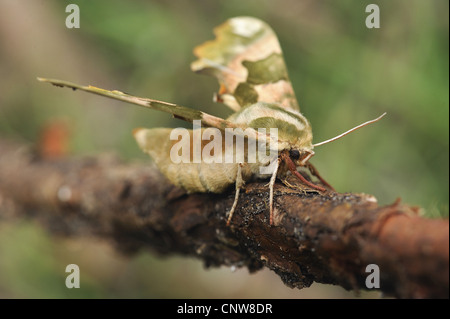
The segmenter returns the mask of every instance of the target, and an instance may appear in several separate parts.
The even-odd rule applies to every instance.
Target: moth
[[[193,129],[188,131],[188,139],[193,143],[195,136],[206,134],[209,128],[215,128],[224,134],[216,138],[226,142],[228,130],[233,129],[245,130],[247,143],[241,151],[248,150],[248,140],[259,139],[266,143],[267,149],[275,150],[275,161],[269,161],[259,156],[252,163],[246,154],[241,161],[225,162],[226,148],[214,149],[209,154],[215,160],[207,163],[190,161],[175,163],[170,155],[179,139],[171,139],[172,128],[134,129],[133,134],[140,148],[151,156],[162,173],[174,184],[183,188],[188,192],[203,192],[222,193],[234,184],[235,188],[235,199],[226,219],[229,226],[237,204],[240,192],[245,183],[255,178],[268,178],[269,195],[270,225],[274,223],[273,199],[276,178],[285,178],[289,171],[294,175],[308,188],[318,192],[334,190],[319,174],[315,168],[309,161],[314,154],[313,148],[338,139],[351,132],[381,119],[386,113],[375,119],[361,124],[331,139],[313,144],[311,124],[301,112],[289,78],[279,42],[273,30],[261,20],[251,17],[236,17],[228,20],[214,29],[216,38],[195,48],[194,53],[198,59],[191,64],[191,68],[194,72],[216,77],[219,83],[219,89],[213,99],[228,106],[234,113],[226,120],[188,107],[147,98],[133,96],[116,90],[110,91],[91,86],[83,86],[61,80],[38,78],[39,81],[49,82],[57,86],[82,90],[152,109],[169,113],[178,118],[205,126]],[[314,184],[297,171],[297,167],[305,167],[320,181],[321,185]],[[271,129],[276,129],[278,133],[275,143],[267,133]],[[204,152],[208,144],[203,141],[198,147]],[[270,172],[261,173],[261,167],[271,166]],[[261,129],[266,129],[265,133],[261,133]]]

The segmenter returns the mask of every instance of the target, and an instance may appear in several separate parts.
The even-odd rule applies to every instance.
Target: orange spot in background
[[[47,159],[54,159],[63,157],[67,155],[69,147],[68,146],[70,134],[67,121],[59,119],[57,120],[52,120],[45,124],[40,133],[38,145],[38,151],[41,157]]]

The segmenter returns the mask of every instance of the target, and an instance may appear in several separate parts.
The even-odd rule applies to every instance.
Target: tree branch
[[[125,164],[108,157],[84,158],[67,158],[56,160],[45,160],[39,158],[22,145],[0,139],[0,218],[28,216],[39,220],[51,231],[61,235],[82,236],[90,233],[109,239],[123,252],[132,253],[141,248],[149,248],[162,254],[177,253],[199,257],[208,266],[231,265],[248,267],[249,271],[255,271],[265,266],[275,271],[287,286],[300,288],[307,287],[314,282],[339,285],[347,289],[366,289],[365,281],[369,273],[365,273],[367,264],[378,264],[380,271],[380,289],[387,294],[404,298],[449,298],[449,220],[426,219],[418,216],[418,209],[396,202],[391,205],[380,207],[373,196],[361,194],[344,194],[329,192],[324,195],[286,187],[277,183],[275,187],[275,226],[269,226],[268,189],[265,182],[250,183],[242,193],[230,227],[226,227],[226,213],[232,205],[234,194],[232,189],[224,194],[187,194],[170,184],[155,168],[148,164]]]

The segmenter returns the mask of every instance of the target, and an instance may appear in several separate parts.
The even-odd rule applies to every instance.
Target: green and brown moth
[[[283,178],[290,172],[299,178],[306,187],[318,192],[334,190],[318,173],[309,160],[314,154],[313,148],[335,140],[357,129],[381,119],[386,113],[375,119],[359,125],[327,141],[313,144],[311,126],[308,120],[302,115],[291,84],[278,40],[274,32],[266,23],[251,17],[237,17],[228,20],[214,30],[216,38],[195,48],[193,53],[199,58],[190,65],[194,72],[215,76],[220,84],[219,92],[215,94],[215,101],[220,102],[231,108],[234,112],[228,119],[222,119],[200,111],[174,104],[130,95],[116,90],[110,91],[90,86],[83,86],[60,80],[38,78],[38,80],[51,83],[57,86],[78,89],[172,114],[175,117],[194,123],[194,130],[186,130],[189,143],[188,161],[174,161],[172,155],[179,152],[180,135],[170,128],[135,129],[133,133],[140,148],[151,156],[162,173],[174,184],[183,188],[189,192],[206,192],[221,193],[234,184],[236,189],[234,202],[228,214],[227,225],[229,225],[237,205],[240,191],[244,184],[253,178],[269,178],[269,196],[270,224],[274,224],[273,194],[276,178]],[[264,154],[259,153],[250,160],[249,145],[251,140],[262,141],[265,150],[275,151],[275,160],[271,160]],[[193,160],[196,136],[202,136],[201,143],[197,146],[197,150],[209,156],[211,160],[198,162]],[[312,175],[316,176],[325,187],[317,185],[308,180],[296,170],[301,166],[308,168]],[[237,153],[244,153],[240,160],[228,161],[230,140],[237,159]],[[245,145],[239,149],[233,135],[245,136]],[[266,132],[276,128],[277,135],[275,139]],[[217,147],[211,147],[212,140],[223,142]],[[219,130],[220,135],[210,131],[210,127]],[[195,127],[196,122],[207,128]],[[270,170],[260,170],[270,166]]]

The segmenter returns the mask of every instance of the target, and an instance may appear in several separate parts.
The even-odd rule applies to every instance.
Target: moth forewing
[[[258,102],[277,103],[280,107],[291,110],[300,110],[290,81],[279,42],[275,33],[269,25],[258,19],[251,17],[236,17],[228,20],[214,29],[215,39],[201,44],[193,50],[198,59],[191,64],[191,69],[195,72],[210,75],[216,77],[220,84],[220,89],[216,96],[217,100],[221,101],[235,111],[239,110]]]
[[[74,83],[68,81],[38,77],[37,79],[42,82],[50,83],[58,87],[65,87],[83,91],[99,95],[137,105],[143,107],[171,114],[172,116],[192,123],[195,120],[201,121],[203,125],[220,129],[229,128],[238,128],[240,126],[226,120],[198,110],[172,103],[165,102],[153,99],[138,97],[116,90],[108,90],[89,85],[87,86]],[[265,136],[260,136],[256,130],[253,130],[252,133],[255,138],[262,138]]]

